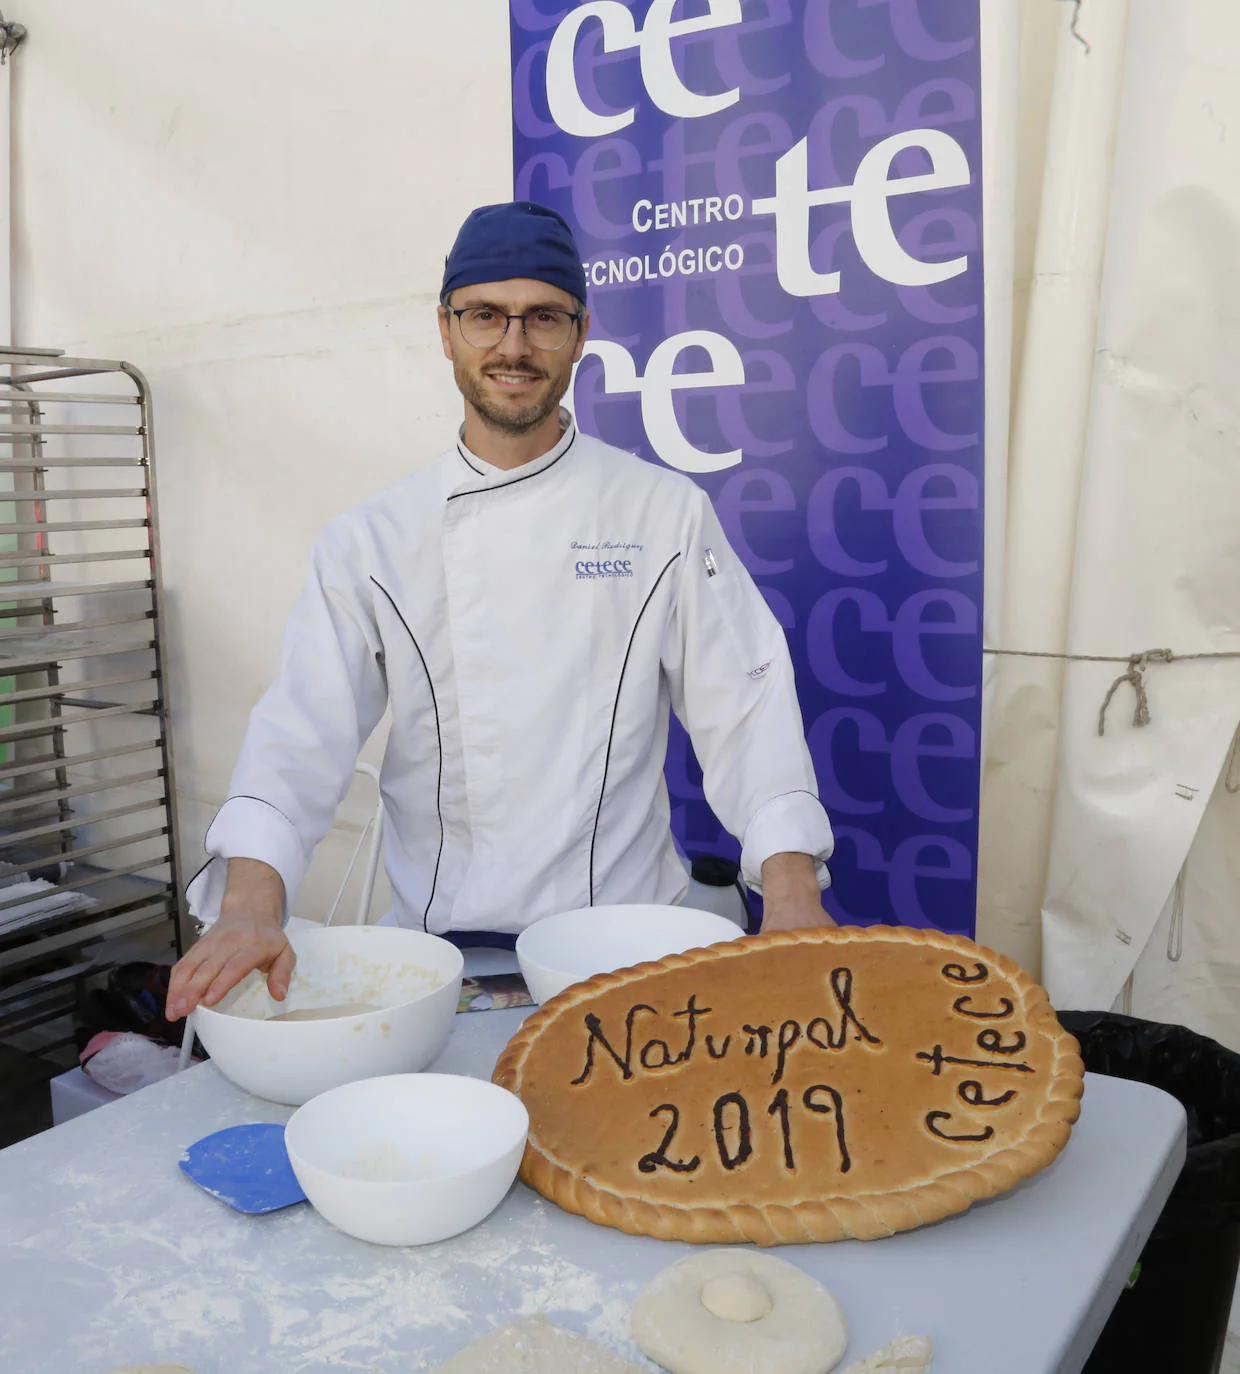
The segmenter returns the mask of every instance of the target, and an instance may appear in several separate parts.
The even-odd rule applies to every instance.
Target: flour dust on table
[[[645,1370],[602,1347],[541,1317],[532,1317],[510,1324],[475,1341],[438,1367],[439,1374],[649,1374]]]
[[[181,1364],[156,1363],[122,1367],[106,1371],[103,1374],[196,1374],[193,1370]]]

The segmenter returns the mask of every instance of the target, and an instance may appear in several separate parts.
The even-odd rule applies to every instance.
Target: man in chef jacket
[[[287,624],[278,677],[253,711],[227,799],[205,837],[209,861],[188,887],[191,911],[211,927],[173,971],[167,1003],[170,1018],[218,1000],[252,969],[265,969],[273,996],[285,996],[295,960],[282,926],[310,860],[351,782],[358,753],[389,706],[392,724],[380,776],[385,808],[384,857],[395,904],[384,920],[473,943],[482,931],[513,935],[545,914],[594,904],[679,902],[689,881],[672,841],[663,769],[670,709],[685,723],[704,771],[705,796],[725,827],[741,841],[743,879],[764,896],[766,931],[827,923],[821,900],[833,835],[817,794],[784,634],[726,539],[707,497],[693,481],[582,434],[561,404],[589,331],[585,274],[569,226],[550,209],[519,201],[480,208],[467,218],[446,261],[438,323],[466,414],[455,443],[431,463],[333,520],[314,543],[309,581]]]

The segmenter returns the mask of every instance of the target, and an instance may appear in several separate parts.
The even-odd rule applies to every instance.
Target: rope
[[[1087,57],[1093,52],[1091,46],[1080,32],[1078,26],[1081,14],[1083,0],[1072,0],[1074,9],[1070,27],[1070,31],[1075,40],[1084,47]]]
[[[12,54],[27,36],[27,30],[19,23],[6,21],[0,13],[0,66],[4,65]]]
[[[1106,712],[1120,686],[1128,682],[1134,690],[1136,701],[1132,723],[1136,727],[1145,727],[1152,720],[1144,678],[1144,670],[1150,663],[1170,663],[1215,659],[1240,659],[1240,651],[1208,652],[1189,654],[1177,654],[1168,649],[1153,649],[1125,657],[1117,656],[1075,654],[984,648],[982,654],[1048,659],[1066,662],[1109,662],[1126,664],[1126,671],[1118,676],[1108,690],[1100,708],[1098,719],[1098,735],[1104,735]]]
[[[1132,684],[1136,698],[1132,724],[1136,727],[1144,727],[1150,723],[1151,718],[1144,680],[1144,668],[1151,662],[1169,663],[1174,661],[1174,656],[1170,650],[1154,650],[1130,656],[1127,671],[1119,676],[1109,689],[1100,708],[1098,719],[1098,735],[1104,735],[1106,712],[1115,693],[1124,682]]]

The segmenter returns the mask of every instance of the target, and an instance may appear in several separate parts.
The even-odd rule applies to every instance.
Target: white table
[[[0,1152],[0,1365],[6,1374],[96,1374],[117,1364],[180,1360],[203,1374],[406,1374],[435,1364],[493,1326],[537,1312],[640,1360],[625,1338],[630,1301],[651,1275],[691,1247],[624,1235],[560,1211],[519,1183],[490,1218],[468,1234],[431,1247],[401,1249],[373,1247],[336,1232],[305,1204],[260,1219],[241,1216],[198,1190],[176,1167],[184,1147],[214,1130],[245,1121],[284,1121],[292,1110],[248,1097],[207,1064]],[[1063,1154],[1047,1171],[1010,1193],[954,1219],[881,1241],[786,1247],[776,1251],[828,1283],[849,1318],[853,1359],[902,1334],[930,1334],[937,1348],[935,1374],[1078,1374],[1182,1165],[1185,1135],[1183,1111],[1173,1099],[1147,1086],[1089,1075],[1081,1120]],[[522,1014],[510,1011],[461,1014],[437,1070],[485,1075]]]
[[[78,1066],[53,1078],[49,1084],[53,1125],[60,1125],[99,1107],[116,1102],[122,1095],[111,1091],[94,1081]]]

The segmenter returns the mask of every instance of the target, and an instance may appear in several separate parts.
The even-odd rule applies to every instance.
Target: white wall
[[[154,386],[160,505],[171,643],[174,737],[185,865],[196,868],[206,827],[223,796],[248,712],[274,671],[282,621],[300,585],[311,537],[333,513],[431,458],[448,440],[460,407],[437,343],[432,309],[445,250],[470,207],[511,194],[506,0],[370,0],[349,6],[318,0],[218,0],[207,8],[142,0],[13,0],[4,12],[30,30],[15,67],[15,337],[21,342],[134,361]],[[1018,359],[1037,217],[1055,27],[1062,11],[1054,0],[1022,0],[1022,37],[1014,336]],[[321,914],[366,808],[360,787],[308,878],[298,914]],[[1038,893],[983,913],[984,938],[1034,963]],[[998,891],[1022,838],[1000,822],[983,857],[983,891]]]
[[[210,6],[167,5],[156,0],[37,0],[5,11],[30,30],[15,67],[15,338],[23,343],[133,361],[152,382],[173,695],[173,732],[185,866],[196,869],[206,827],[223,796],[249,711],[274,671],[282,622],[301,585],[311,538],[332,514],[425,462],[448,443],[461,408],[438,344],[433,310],[445,251],[468,209],[511,194],[507,12],[505,0],[465,0],[452,6],[391,0],[345,7],[322,0],[218,0]],[[351,835],[343,832],[324,845],[298,911],[314,916],[348,855]],[[360,786],[339,827],[354,834],[368,802]]]

